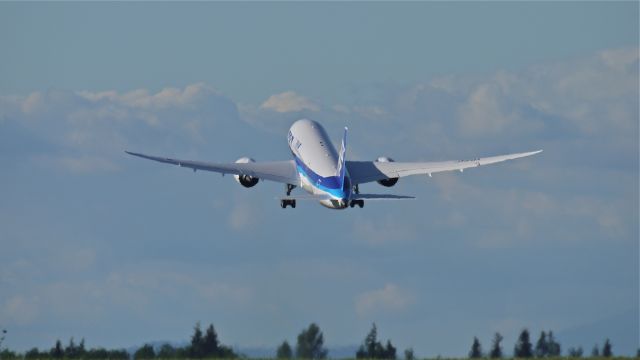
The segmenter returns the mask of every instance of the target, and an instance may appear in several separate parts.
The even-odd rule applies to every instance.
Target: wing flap
[[[177,159],[147,155],[133,152],[125,151],[128,154],[138,157],[163,163],[171,164],[196,170],[210,171],[225,174],[246,175],[272,181],[297,185],[299,184],[299,180],[295,166],[294,160],[267,162],[241,163],[212,163]]]
[[[277,197],[277,199],[286,200],[299,200],[303,201],[310,200],[316,201],[329,200],[333,199],[331,196],[327,195],[320,195],[310,194],[306,195],[302,194],[303,195],[294,195],[282,197]]]
[[[416,198],[413,196],[398,195],[390,194],[354,194],[351,199],[360,200],[360,199],[367,200],[411,200]]]

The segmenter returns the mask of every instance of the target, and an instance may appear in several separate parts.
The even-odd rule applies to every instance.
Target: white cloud
[[[64,169],[77,173],[115,171],[119,169],[117,163],[122,157],[122,151],[132,147],[148,149],[161,146],[164,151],[175,151],[176,147],[186,149],[206,145],[206,141],[229,141],[228,135],[244,123],[240,121],[235,103],[225,97],[208,85],[197,83],[181,89],[169,87],[154,93],[141,89],[128,92],[106,91],[100,92],[55,90],[43,92],[35,92],[27,96],[0,96],[0,119],[13,122],[13,127],[21,129],[21,136],[28,134],[27,140],[39,141],[37,145],[45,143],[55,148],[34,157],[38,164]],[[28,148],[29,144],[22,146]]]
[[[42,106],[43,98],[42,94],[39,92],[33,92],[33,93],[26,97],[22,103],[22,111],[29,114],[33,113],[37,110],[39,106]]]
[[[272,110],[280,113],[297,112],[308,110],[316,112],[320,110],[319,106],[307,98],[292,91],[288,91],[270,96],[260,107],[263,109]]]
[[[505,187],[492,187],[473,185],[473,180],[457,174],[442,174],[434,177],[434,182],[444,203],[454,207],[464,204],[472,209],[478,204],[482,204],[482,211],[456,215],[464,217],[444,224],[455,228],[459,226],[459,219],[469,226],[482,225],[470,240],[480,247],[495,248],[513,247],[522,242],[536,243],[540,241],[539,236],[541,227],[545,228],[547,238],[552,238],[556,241],[584,241],[584,231],[594,234],[601,234],[600,238],[609,241],[623,241],[629,238],[633,230],[630,225],[634,216],[633,203],[617,198],[601,198],[596,194],[564,194],[557,196],[552,193],[531,189],[517,189],[513,186]],[[496,222],[496,217],[502,221]],[[579,231],[572,227],[579,227]]]
[[[88,91],[81,91],[77,94],[91,102],[102,102],[115,103],[133,108],[150,109],[164,109],[172,107],[183,107],[195,105],[205,97],[212,94],[219,95],[215,89],[203,83],[195,83],[187,86],[183,89],[168,87],[154,94],[150,94],[148,90],[144,89],[139,89],[121,94],[115,91],[94,92]]]
[[[463,134],[472,135],[494,135],[501,132],[519,117],[512,109],[508,109],[504,102],[504,94],[502,88],[496,84],[482,84],[473,90],[468,99],[460,108],[460,130]]]
[[[407,291],[401,289],[396,285],[392,283],[388,283],[382,288],[365,292],[356,297],[355,304],[355,308],[358,315],[363,316],[379,311],[401,311],[407,309],[415,300],[413,295]]]
[[[481,80],[471,87],[461,81],[456,90],[464,93],[465,88],[470,89],[465,102],[459,108],[459,126],[464,135],[492,135],[521,132],[522,127],[528,131],[532,129],[540,131],[542,125],[554,127],[558,124],[549,123],[550,119],[572,126],[586,134],[619,133],[632,130],[637,126],[638,110],[638,47],[602,51],[590,57],[557,63],[534,66],[522,72],[498,72],[487,79]],[[449,92],[455,85],[455,81],[444,81]]]

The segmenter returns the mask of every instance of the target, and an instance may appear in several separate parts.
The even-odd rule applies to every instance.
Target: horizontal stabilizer
[[[415,199],[415,197],[411,196],[400,195],[386,194],[354,194],[352,198],[352,199],[357,200],[363,199],[364,200],[406,200]]]

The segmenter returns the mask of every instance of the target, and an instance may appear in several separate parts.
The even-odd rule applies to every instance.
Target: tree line
[[[541,358],[558,357],[562,356],[562,349],[560,344],[555,338],[552,331],[547,332],[541,331],[540,335],[534,347],[530,340],[530,336],[529,331],[525,328],[520,333],[514,346],[513,355],[514,358]],[[481,345],[477,337],[474,337],[468,357],[472,359],[485,358],[499,359],[505,356],[502,346],[503,336],[499,333],[495,333],[493,338],[491,347],[488,353],[484,353]],[[591,357],[603,357],[608,358],[613,357],[613,346],[608,338],[603,342],[602,351],[596,343],[591,353]],[[568,349],[567,356],[573,358],[581,358],[584,354],[582,347],[572,347]],[[640,348],[636,356],[640,357]]]
[[[72,337],[67,345],[63,346],[61,341],[57,340],[52,348],[48,350],[39,350],[36,346],[22,354],[6,349],[0,351],[0,360],[15,359],[27,359],[31,360],[40,359],[101,359],[128,360],[130,356],[128,352],[124,349],[114,349],[96,348],[86,349],[83,338],[77,345]]]
[[[77,345],[72,337],[65,347],[59,339],[50,350],[39,350],[36,346],[23,354],[1,348],[7,331],[3,329],[0,338],[0,360],[25,359],[29,360],[42,359],[52,360],[63,359],[101,359],[128,360],[132,358],[136,360],[167,359],[226,359],[247,358],[241,354],[237,354],[232,348],[220,343],[214,325],[210,324],[203,332],[199,323],[195,323],[189,345],[176,347],[166,343],[157,348],[149,344],[145,344],[130,355],[125,349],[86,348],[84,338]],[[276,348],[275,359],[309,359],[318,360],[327,358],[329,352],[324,345],[324,335],[317,324],[312,323],[298,334],[295,349],[285,340]],[[529,331],[523,328],[513,348],[513,358],[550,358],[562,356],[562,348],[552,331],[542,331],[534,346],[531,341]],[[390,339],[384,343],[378,340],[377,328],[375,322],[354,355],[356,359],[376,359],[397,360],[398,354]],[[499,333],[495,333],[490,350],[485,353],[478,338],[474,336],[468,356],[471,359],[485,358],[498,359],[507,357],[502,346],[503,336]],[[601,348],[596,344],[591,351],[591,356],[608,358],[613,356],[613,347],[609,339],[606,339]],[[584,357],[582,347],[568,349],[567,355],[572,358]],[[413,351],[410,347],[404,351],[404,360],[415,360]],[[640,357],[640,348],[636,356]]]

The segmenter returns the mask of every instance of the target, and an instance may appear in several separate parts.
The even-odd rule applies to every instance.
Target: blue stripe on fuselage
[[[351,188],[350,182],[346,178],[344,184],[344,190],[340,185],[339,177],[337,176],[323,177],[317,174],[311,169],[293,153],[292,154],[296,163],[297,169],[300,174],[309,180],[310,184],[319,189],[330,194],[330,195],[340,199],[345,199],[350,198]]]

